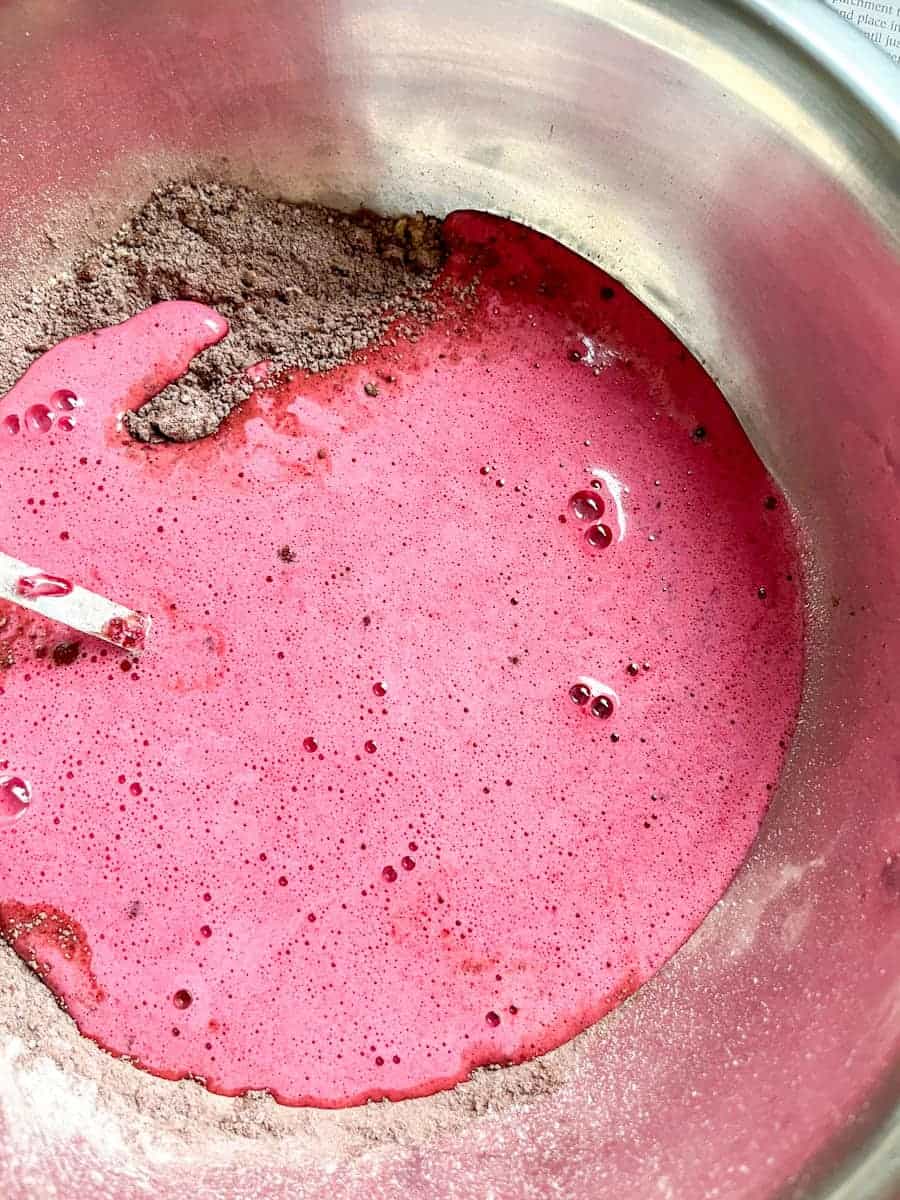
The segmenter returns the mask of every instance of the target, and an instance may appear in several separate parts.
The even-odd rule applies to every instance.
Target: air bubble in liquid
[[[592,526],[585,532],[585,540],[590,548],[594,550],[604,549],[611,544],[613,537],[611,529],[606,525],[601,523]]]
[[[54,415],[46,404],[34,404],[28,408],[25,414],[25,423],[26,429],[32,432],[44,433],[49,432],[53,425]]]
[[[63,412],[68,412],[83,405],[83,401],[78,398],[75,393],[68,389],[62,388],[53,393],[50,400],[51,405],[56,409]]]
[[[605,507],[604,502],[594,491],[582,490],[575,493],[570,499],[569,504],[571,511],[576,518],[583,521],[596,520],[603,515]]]

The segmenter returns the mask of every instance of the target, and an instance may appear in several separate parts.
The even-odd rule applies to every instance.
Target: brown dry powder
[[[29,293],[0,307],[0,392],[11,387],[35,357],[64,338],[123,321],[151,304],[164,300],[191,300],[211,305],[230,322],[229,336],[196,358],[186,374],[125,419],[126,428],[137,441],[191,441],[213,434],[227,415],[254,389],[244,370],[259,361],[270,360],[275,371],[294,366],[318,373],[347,362],[357,352],[377,342],[398,317],[420,322],[434,316],[434,303],[426,296],[444,260],[440,220],[420,214],[387,219],[362,210],[352,216],[310,203],[287,203],[246,188],[211,182],[174,182],[161,187],[108,241],[82,255],[69,270],[33,286]]]

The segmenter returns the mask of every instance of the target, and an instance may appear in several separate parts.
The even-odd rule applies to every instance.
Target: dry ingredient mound
[[[192,300],[210,305],[228,319],[231,331],[222,342],[200,354],[183,377],[124,418],[127,430],[137,441],[191,441],[214,434],[227,415],[254,389],[244,370],[258,362],[270,359],[276,371],[296,366],[318,373],[345,363],[357,352],[377,342],[397,318],[425,321],[435,313],[427,294],[444,260],[440,220],[420,214],[387,219],[362,210],[351,216],[316,204],[279,201],[247,188],[204,182],[174,182],[161,187],[108,241],[83,254],[70,269],[34,286],[26,297],[0,310],[0,391],[9,390],[35,357],[64,338],[123,321],[151,304],[164,300]]]

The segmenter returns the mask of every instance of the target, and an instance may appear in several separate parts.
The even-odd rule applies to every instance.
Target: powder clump
[[[35,285],[28,296],[0,315],[0,391],[10,388],[38,354],[67,337],[123,321],[148,306],[163,300],[191,300],[212,306],[229,321],[230,335],[198,356],[184,376],[124,418],[125,427],[135,440],[189,442],[214,434],[228,414],[254,391],[246,369],[260,362],[269,363],[269,378],[290,367],[317,373],[337,367],[380,340],[399,317],[422,323],[435,315],[435,305],[427,295],[445,258],[440,220],[420,213],[393,218],[362,211],[349,215],[319,205],[275,200],[251,189],[214,182],[172,182],[160,188],[110,239],[81,255],[70,270]]]

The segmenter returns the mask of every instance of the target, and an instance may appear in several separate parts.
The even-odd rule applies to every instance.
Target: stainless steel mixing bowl
[[[91,1082],[40,1060],[24,1062],[17,1037],[0,1044],[0,1191],[9,1200],[191,1197],[266,1200],[328,1196],[684,1200],[823,1196],[854,1200],[897,1195],[898,1003],[900,999],[900,749],[900,511],[900,99],[894,66],[815,0],[266,0],[7,0],[0,8],[0,160],[3,170],[0,259],[7,274],[36,274],[95,227],[107,226],[159,179],[195,165],[296,196],[385,209],[477,207],[509,214],[555,236],[609,269],[652,306],[707,364],[802,516],[813,557],[810,657],[802,724],[762,835],[727,896],[667,969],[579,1045],[571,1075],[556,1089],[460,1122],[433,1115],[391,1139],[382,1111],[357,1114],[357,1131],[381,1120],[382,1133],[350,1143],[301,1121],[277,1140],[241,1138],[225,1120],[217,1134],[179,1143],[152,1111],[133,1123],[96,1096]]]

